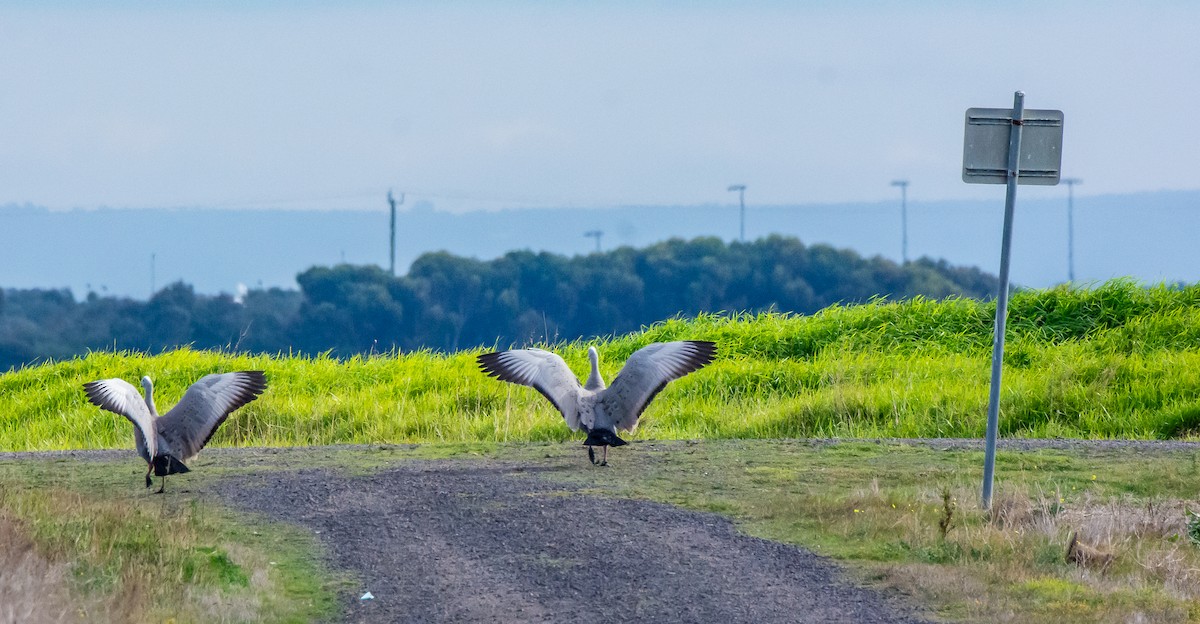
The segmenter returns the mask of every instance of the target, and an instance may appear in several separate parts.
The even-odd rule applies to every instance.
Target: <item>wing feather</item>
[[[266,389],[267,381],[263,371],[242,371],[229,373],[207,375],[191,385],[180,402],[159,420],[159,430],[172,449],[180,455],[176,459],[187,461],[201,450],[230,413],[256,399]]]
[[[476,358],[481,370],[490,376],[505,381],[535,388],[560,412],[571,430],[579,430],[578,402],[581,386],[574,373],[558,355],[541,349],[518,349],[481,354]]]
[[[157,453],[157,438],[154,419],[140,392],[125,380],[118,378],[112,378],[85,383],[83,386],[90,402],[102,409],[121,415],[128,419],[140,433],[152,461]]]
[[[634,430],[641,415],[652,400],[669,382],[701,368],[712,362],[716,356],[717,350],[715,343],[708,341],[677,341],[647,345],[633,353],[609,388],[600,393],[599,402],[606,417],[615,428],[626,430]]]

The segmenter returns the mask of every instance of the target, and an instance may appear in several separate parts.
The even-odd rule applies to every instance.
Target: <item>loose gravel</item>
[[[691,512],[652,502],[587,495],[498,462],[419,462],[365,476],[346,476],[325,470],[308,470],[226,480],[216,487],[217,495],[237,507],[310,528],[327,547],[335,567],[352,572],[360,584],[342,598],[346,622],[619,622],[921,622],[911,608],[846,580],[831,562],[803,549],[738,534],[731,522],[717,515]],[[360,599],[368,591],[374,599]]]

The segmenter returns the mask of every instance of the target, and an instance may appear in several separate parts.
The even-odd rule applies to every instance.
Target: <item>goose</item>
[[[594,465],[607,466],[607,447],[628,444],[616,434],[618,429],[632,431],[636,426],[640,416],[654,397],[671,381],[703,367],[714,360],[717,350],[714,342],[689,340],[653,343],[638,350],[631,355],[611,385],[606,387],[599,370],[599,356],[595,347],[589,347],[590,374],[582,386],[567,364],[557,354],[537,348],[508,350],[481,354],[476,359],[483,372],[500,380],[532,387],[546,397],[562,415],[572,431],[583,430],[587,435],[584,445],[588,447],[588,458]],[[597,463],[594,452],[595,445],[603,447],[603,459]]]
[[[164,493],[166,475],[190,472],[185,462],[197,455],[230,413],[257,398],[266,389],[266,379],[263,371],[242,371],[206,375],[190,386],[179,403],[160,418],[153,399],[153,384],[149,376],[143,376],[141,382],[145,392],[144,399],[134,386],[120,378],[103,379],[82,384],[90,402],[103,409],[126,417],[134,426],[134,435],[137,452],[149,464],[145,479],[147,489],[152,485],[151,472],[162,478],[162,484],[156,493]]]

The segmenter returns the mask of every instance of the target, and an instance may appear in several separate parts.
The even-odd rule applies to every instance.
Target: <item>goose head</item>
[[[592,345],[588,350],[588,356],[590,363],[590,373],[587,379],[584,387],[588,390],[601,390],[605,388],[605,383],[599,371],[599,358],[597,349]]]
[[[143,376],[141,381],[145,394],[144,399],[151,414],[156,417],[158,416],[153,399],[153,384],[151,378],[148,376]]]

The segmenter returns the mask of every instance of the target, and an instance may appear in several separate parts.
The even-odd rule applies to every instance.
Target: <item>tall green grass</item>
[[[984,431],[995,303],[961,299],[938,301],[919,299],[831,307],[811,316],[780,314],[718,314],[664,321],[637,333],[604,340],[553,345],[577,373],[586,375],[586,346],[599,346],[604,374],[611,381],[628,355],[649,342],[679,339],[716,340],[721,354],[713,365],[669,385],[644,415],[637,437],[670,438],[847,437],[979,437]],[[126,447],[132,442],[128,422],[87,404],[80,384],[95,379],[120,376],[134,383],[143,373],[155,378],[158,406],[171,406],[195,378],[211,372],[254,368],[266,370],[271,386],[262,397],[230,418],[210,443],[236,446],[455,441],[565,440],[572,437],[558,415],[536,391],[488,379],[475,368],[477,350],[448,354],[422,352],[349,358],[236,355],[185,349],[152,356],[134,353],[98,353],[0,375],[0,450]],[[1062,288],[1015,293],[1010,303],[1000,429],[1004,435],[1034,437],[1190,438],[1200,433],[1200,286],[1147,288],[1121,279],[1088,289]]]

